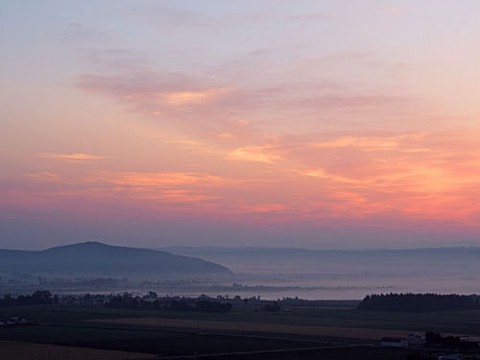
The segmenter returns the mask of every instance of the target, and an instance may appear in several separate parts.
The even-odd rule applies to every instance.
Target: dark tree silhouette
[[[456,294],[444,295],[429,293],[424,294],[402,293],[398,294],[394,293],[388,294],[376,294],[367,296],[358,304],[358,310],[391,311],[420,312],[451,310],[458,310],[479,309],[479,295],[458,295]]]

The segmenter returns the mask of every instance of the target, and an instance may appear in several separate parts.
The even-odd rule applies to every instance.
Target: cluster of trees
[[[456,336],[443,336],[437,332],[426,332],[425,337],[425,342],[426,346],[435,347],[456,348],[454,349],[467,348],[478,348],[479,345],[478,342],[464,341],[460,337]]]
[[[105,302],[105,306],[115,308],[126,308],[149,309],[161,309],[179,311],[191,311],[214,312],[228,312],[233,308],[231,303],[215,300],[207,297],[191,298],[181,298],[173,297],[161,298],[151,291],[149,294],[142,297],[138,296],[134,296],[130,293],[117,294],[112,296]]]
[[[115,308],[146,309],[157,309],[183,311],[222,312],[227,312],[231,310],[233,305],[221,296],[216,299],[208,297],[204,295],[197,298],[175,297],[159,297],[154,291],[142,296],[135,296],[134,294],[127,292],[119,294],[99,295],[84,294],[82,295],[53,295],[50,291],[40,290],[30,295],[24,295],[14,296],[7,294],[0,298],[0,307],[55,304],[79,304],[110,307]]]
[[[39,290],[30,295],[20,295],[15,297],[7,293],[3,298],[0,299],[0,307],[17,306],[29,305],[46,304],[53,304],[58,303],[59,299],[57,295],[53,296],[49,291]]]
[[[476,295],[458,295],[454,294],[446,295],[434,294],[430,293],[424,294],[402,293],[399,294],[391,293],[389,294],[367,295],[359,304],[357,309],[361,310],[392,311],[419,312],[451,310],[461,310],[476,309],[480,308],[480,297]]]
[[[263,311],[270,312],[277,312],[281,310],[281,307],[278,301],[273,301],[272,303],[268,303],[264,305],[263,310]]]

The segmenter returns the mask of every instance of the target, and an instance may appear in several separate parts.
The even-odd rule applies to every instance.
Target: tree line
[[[191,311],[214,312],[229,312],[232,308],[232,303],[218,301],[207,297],[191,298],[158,298],[155,293],[150,292],[149,295],[141,297],[139,296],[134,296],[129,293],[118,294],[111,297],[105,304],[106,307],[117,308],[157,309],[171,310],[176,311]]]
[[[96,295],[86,294],[73,296],[69,295],[64,295],[60,296],[51,294],[50,291],[40,290],[30,295],[24,295],[14,296],[7,294],[0,298],[0,307],[6,307],[36,305],[59,304],[73,304],[98,305],[113,308],[138,309],[157,309],[177,311],[225,312],[232,310],[232,303],[219,299],[215,299],[205,296],[201,296],[197,298],[177,297],[160,297],[154,292],[150,292],[144,296],[140,296],[126,292],[118,294],[100,295]]]
[[[0,307],[18,306],[29,305],[38,305],[53,304],[58,303],[59,299],[57,295],[52,295],[49,291],[39,290],[30,295],[20,295],[15,297],[7,293],[3,298],[0,298]]]
[[[362,310],[388,311],[423,312],[433,311],[456,310],[480,309],[480,296],[476,295],[463,295],[453,294],[445,295],[430,293],[421,294],[407,293],[391,293],[389,294],[380,294],[368,295],[359,303],[357,309]]]

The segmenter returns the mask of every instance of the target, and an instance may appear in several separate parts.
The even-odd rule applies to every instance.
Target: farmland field
[[[140,353],[127,353],[119,351],[109,350],[104,350],[82,347],[63,346],[48,344],[41,344],[24,342],[6,341],[0,341],[0,359],[10,360],[61,360],[65,359],[72,360],[89,360],[93,359],[106,360],[116,360],[121,359],[142,360],[155,359],[155,355]]]
[[[384,349],[376,347],[379,338],[386,336],[403,336],[412,331],[439,331],[445,333],[469,334],[478,335],[480,331],[480,311],[441,312],[417,314],[358,311],[354,308],[345,308],[343,303],[341,307],[293,308],[277,312],[256,311],[251,309],[236,309],[226,313],[210,313],[194,311],[180,311],[129,309],[116,309],[99,306],[43,305],[5,308],[0,309],[0,318],[21,316],[35,321],[35,325],[4,328],[0,328],[0,359],[11,360],[22,359],[22,354],[33,346],[59,346],[58,351],[72,350],[81,360],[122,359],[120,354],[150,354],[164,359],[175,358],[190,358],[195,352],[199,358],[259,360],[264,359],[309,359],[313,358],[332,359],[404,359],[414,350]],[[106,351],[104,356],[91,355],[91,349]],[[71,355],[64,355],[64,359],[78,359]],[[13,355],[6,354],[13,349],[18,352]],[[35,356],[46,353],[41,350],[37,350]]]
[[[150,318],[143,317],[139,318],[129,318],[94,320],[89,321],[112,324],[118,324],[140,326],[148,326],[174,328],[181,328],[205,330],[233,331],[290,334],[315,335],[357,339],[376,340],[386,336],[395,337],[404,337],[408,335],[409,331],[402,330],[380,329],[357,328],[349,327],[328,327],[280,324],[240,322],[213,321],[203,320],[170,319],[166,318]]]

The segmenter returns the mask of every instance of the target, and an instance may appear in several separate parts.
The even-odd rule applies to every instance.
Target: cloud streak
[[[280,159],[281,157],[274,152],[269,146],[250,146],[246,147],[242,147],[234,149],[233,151],[229,153],[227,158],[235,160],[239,160],[257,162],[271,164]]]
[[[174,114],[181,119],[190,119],[190,125],[194,126],[192,118],[208,117],[214,121],[231,119],[232,115],[257,118],[262,111],[284,111],[286,116],[298,116],[304,120],[306,116],[315,116],[316,111],[329,113],[333,111],[351,112],[355,111],[370,112],[385,112],[389,109],[414,105],[409,98],[396,95],[389,95],[372,92],[362,94],[339,86],[335,86],[330,82],[302,82],[257,86],[233,84],[227,80],[219,81],[207,78],[195,78],[185,74],[145,72],[112,76],[89,74],[80,75],[76,85],[87,91],[105,94],[130,105],[137,111],[149,116]],[[194,114],[189,112],[195,110]]]
[[[58,160],[71,161],[79,161],[77,162],[86,161],[103,160],[108,158],[108,157],[89,154],[83,153],[77,153],[67,154],[57,153],[43,152],[38,154],[38,157],[42,158]]]

